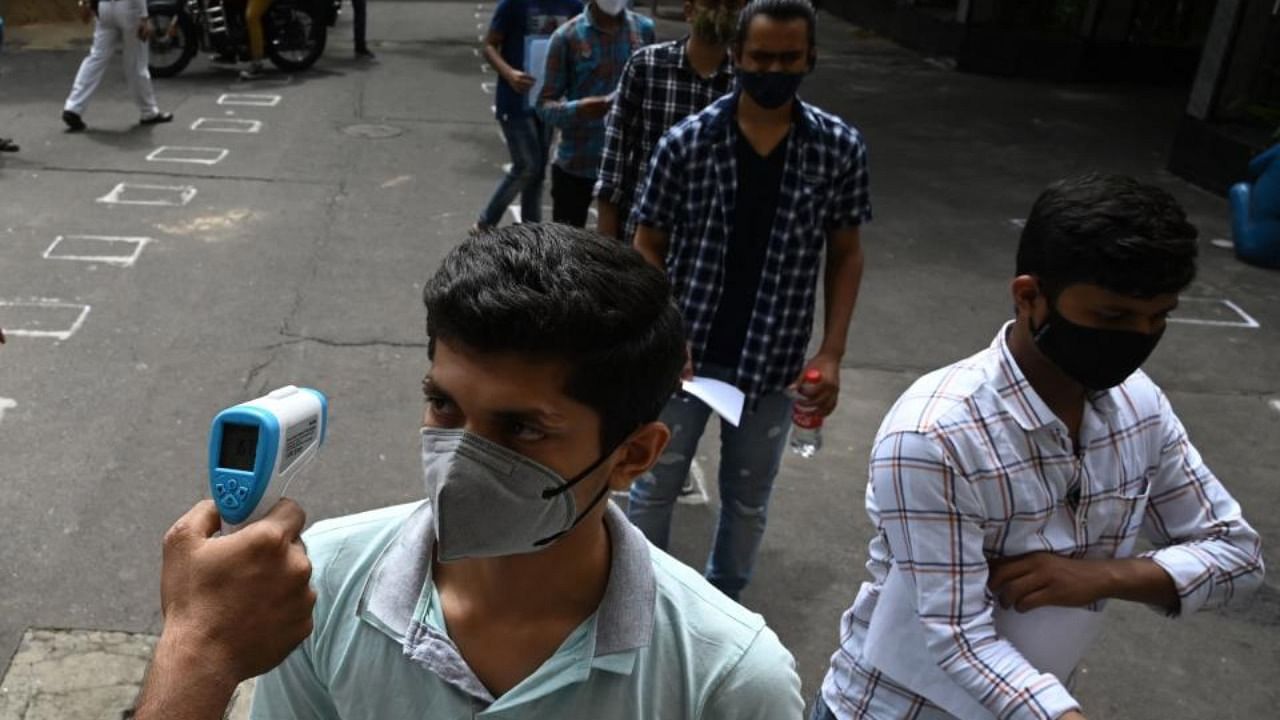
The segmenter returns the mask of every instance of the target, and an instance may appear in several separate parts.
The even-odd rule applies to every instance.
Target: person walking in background
[[[635,53],[624,68],[616,97],[606,119],[606,138],[595,189],[599,217],[597,229],[603,234],[630,243],[636,230],[630,214],[635,195],[653,150],[663,134],[679,121],[700,110],[732,90],[732,64],[728,49],[733,39],[743,0],[686,0],[683,11],[692,31],[686,38],[647,46]]]
[[[626,10],[626,0],[592,0],[583,12],[558,29],[552,36],[547,53],[545,85],[538,100],[538,109],[544,121],[563,132],[552,169],[553,218],[555,222],[585,227],[605,139],[604,117],[609,110],[625,65],[633,52],[655,41],[653,20]]]
[[[543,69],[529,67],[530,59],[525,56],[528,45],[547,41],[557,28],[583,11],[581,0],[499,0],[484,43],[483,55],[499,76],[495,96],[495,112],[511,156],[511,165],[477,220],[474,230],[481,231],[497,226],[517,195],[521,196],[521,222],[541,222],[543,184],[550,143],[550,130],[535,111],[529,97],[536,83],[535,75]]]
[[[161,112],[157,104],[148,67],[149,56],[147,43],[153,31],[145,0],[102,0],[90,4],[87,0],[80,5],[83,21],[96,20],[91,50],[80,66],[71,92],[64,105],[62,119],[72,133],[82,131],[87,127],[82,118],[91,98],[98,88],[117,45],[123,45],[123,68],[126,81],[140,112],[142,125],[172,122],[173,114]]]
[[[375,59],[375,55],[369,49],[367,43],[367,0],[352,0],[352,6],[354,15],[353,22],[354,51],[357,58],[369,60]]]
[[[658,142],[636,207],[636,247],[652,264],[667,271],[689,332],[691,358],[697,374],[734,384],[745,393],[747,405],[738,427],[722,423],[719,483],[721,502],[719,522],[706,574],[711,583],[736,600],[748,582],[765,528],[768,500],[787,443],[794,393],[800,392],[799,411],[828,416],[838,402],[840,365],[864,267],[859,228],[871,218],[866,151],[860,134],[840,119],[796,99],[796,91],[816,60],[814,12],[807,0],[754,0],[741,12],[733,48],[739,90],[676,125]],[[674,435],[661,463],[637,481],[630,492],[629,517],[660,549],[668,545],[673,508],[711,411],[689,395],[676,394],[661,414]],[[817,353],[806,362],[824,249],[826,254],[823,337]],[[799,384],[811,369],[821,380]]]
[[[245,12],[245,23],[249,41],[250,67],[240,73],[240,79],[245,81],[256,80],[264,76],[265,72],[263,60],[265,56],[265,33],[263,23],[263,17],[269,9],[274,0],[248,0]]]

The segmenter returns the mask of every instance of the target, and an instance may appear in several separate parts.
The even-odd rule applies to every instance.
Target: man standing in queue
[[[765,529],[768,501],[787,441],[795,392],[801,411],[827,416],[834,410],[839,392],[839,374],[863,269],[860,229],[871,218],[866,151],[860,134],[840,119],[798,99],[795,93],[816,62],[814,11],[807,0],[754,0],[741,12],[733,48],[739,90],[676,125],[657,145],[635,213],[638,228],[634,244],[650,263],[667,272],[690,334],[691,357],[697,374],[733,383],[745,393],[747,404],[738,427],[723,423],[719,470],[720,518],[706,574],[711,583],[736,600],[748,583]],[[671,398],[661,416],[674,435],[662,461],[632,487],[628,516],[659,548],[668,545],[673,508],[709,417],[709,407],[683,393]],[[817,354],[806,360],[825,250],[823,335]],[[820,375],[818,383],[799,383],[810,370]]]

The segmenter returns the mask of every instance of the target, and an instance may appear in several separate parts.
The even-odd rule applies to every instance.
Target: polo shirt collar
[[[1007,338],[1015,321],[1008,321],[999,331],[991,346],[995,353],[998,384],[996,388],[1001,405],[1015,420],[1022,429],[1029,431],[1047,427],[1061,422],[1033,388],[1013,356]],[[1112,393],[1117,391],[1113,389],[1090,393],[1087,398],[1093,409],[1105,415],[1112,415],[1118,408]]]
[[[643,534],[628,521],[620,509],[610,501],[604,518],[612,544],[610,573],[603,598],[590,622],[594,623],[593,667],[629,675],[634,664],[634,652],[650,644],[655,625],[656,586],[649,546]],[[429,598],[434,589],[431,572],[435,530],[432,505],[424,501],[406,520],[400,531],[376,562],[363,590],[358,610],[361,619],[406,646],[406,653],[411,655],[416,612],[424,598]]]

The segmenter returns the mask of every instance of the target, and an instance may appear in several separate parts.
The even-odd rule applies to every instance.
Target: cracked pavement
[[[462,237],[508,161],[480,83],[493,81],[474,53],[475,3],[373,2],[369,5],[377,65],[350,60],[349,20],[344,18],[316,71],[247,88],[199,58],[182,77],[156,82],[160,101],[179,121],[140,130],[113,69],[86,116],[92,132],[66,136],[57,115],[83,50],[0,53],[0,135],[17,137],[23,152],[0,158],[0,300],[56,299],[93,308],[69,340],[13,336],[0,354],[0,665],[27,673],[24,632],[31,627],[157,633],[159,540],[171,521],[205,493],[207,425],[217,410],[286,383],[311,384],[330,395],[332,432],[300,498],[313,520],[421,498],[417,432],[425,351],[421,283],[447,250]],[[788,458],[777,483],[756,579],[743,600],[765,615],[797,658],[807,697],[816,690],[837,640],[838,621],[862,582],[869,525],[862,508],[868,446],[889,403],[919,374],[985,347],[1009,311],[1007,287],[1020,219],[1041,187],[1057,177],[1089,169],[1127,172],[1161,184],[1183,201],[1204,235],[1202,274],[1189,295],[1233,300],[1262,327],[1174,326],[1149,364],[1211,466],[1239,498],[1266,541],[1266,559],[1280,568],[1280,410],[1280,288],[1275,274],[1242,265],[1207,241],[1227,235],[1226,204],[1162,170],[1186,93],[1174,88],[1060,86],[957,74],[839,22],[824,20],[819,36],[821,59],[804,95],[858,125],[869,143],[875,220],[865,231],[867,271],[844,365],[840,408],[826,426],[826,448],[809,463]],[[1136,606],[1113,603],[1105,637],[1087,660],[1079,691],[1091,718],[1267,717],[1280,705],[1280,583],[1273,576],[1258,596],[1236,608],[1172,623]],[[55,236],[76,234],[151,237],[132,267],[42,258]],[[701,568],[714,526],[714,487],[712,504],[677,509],[673,554]],[[193,186],[199,192],[185,207],[112,206],[96,201],[120,182]],[[159,145],[226,147],[228,158],[214,166],[160,165],[144,160]],[[263,120],[262,132],[252,135],[192,131],[199,116]],[[215,101],[227,91],[280,94],[276,108],[227,107]],[[402,133],[386,139],[355,138],[341,130],[355,124],[391,125]],[[0,305],[0,323],[53,321],[32,314]],[[698,455],[711,475],[717,438],[713,428]],[[659,35],[674,38],[680,26],[663,21]]]

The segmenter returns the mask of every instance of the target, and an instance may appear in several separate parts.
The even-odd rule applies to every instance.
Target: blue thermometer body
[[[320,391],[290,385],[278,389],[260,398],[225,409],[217,414],[212,422],[209,444],[209,473],[210,491],[223,520],[224,532],[230,532],[263,516],[288,489],[291,482],[316,455],[325,438],[327,427],[327,398]]]

